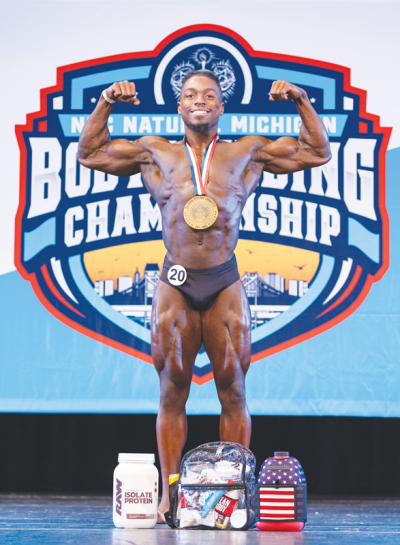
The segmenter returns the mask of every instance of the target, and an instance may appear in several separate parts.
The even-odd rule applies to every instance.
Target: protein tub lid
[[[149,462],[154,463],[155,461],[155,455],[152,453],[119,453],[118,458],[118,462]]]

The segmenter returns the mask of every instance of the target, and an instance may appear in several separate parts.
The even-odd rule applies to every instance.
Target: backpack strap
[[[178,527],[174,524],[174,522],[170,513],[170,511],[167,511],[164,515],[167,523],[170,528],[175,529]]]

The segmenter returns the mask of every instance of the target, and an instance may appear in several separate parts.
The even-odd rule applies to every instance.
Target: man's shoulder
[[[132,142],[133,144],[144,148],[149,150],[155,147],[160,148],[160,147],[170,148],[173,146],[182,144],[181,140],[177,142],[171,141],[163,137],[152,135],[147,135],[137,139]]]
[[[221,140],[222,143],[231,146],[233,150],[233,148],[238,148],[244,151],[255,151],[259,149],[272,141],[262,136],[256,135],[246,135],[234,141],[229,141]]]

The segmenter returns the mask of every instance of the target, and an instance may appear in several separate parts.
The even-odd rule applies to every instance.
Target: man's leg
[[[251,347],[251,316],[247,297],[241,281],[237,282],[220,293],[209,309],[202,314],[203,343],[213,367],[214,377],[222,408],[220,424],[220,440],[236,442],[248,447],[250,442],[251,432],[251,420],[248,410],[245,397],[245,376],[250,365]]]
[[[163,494],[159,509],[159,522],[165,522],[163,515],[169,508],[168,490],[169,486],[169,474],[178,473],[181,455],[187,436],[187,422],[185,410],[185,406],[189,393],[195,359],[201,345],[201,328],[200,313],[190,309],[184,297],[175,289],[160,281],[157,285],[153,299],[152,314],[152,356],[155,367],[159,375],[161,388],[160,405],[157,420],[157,438],[161,467],[163,487]]]

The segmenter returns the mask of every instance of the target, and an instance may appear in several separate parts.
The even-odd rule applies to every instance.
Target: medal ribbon
[[[205,151],[203,158],[201,167],[200,168],[196,153],[193,147],[187,142],[185,138],[183,139],[191,170],[195,193],[195,195],[205,195],[208,182],[211,160],[215,150],[216,145],[219,141],[219,135],[217,134]]]

